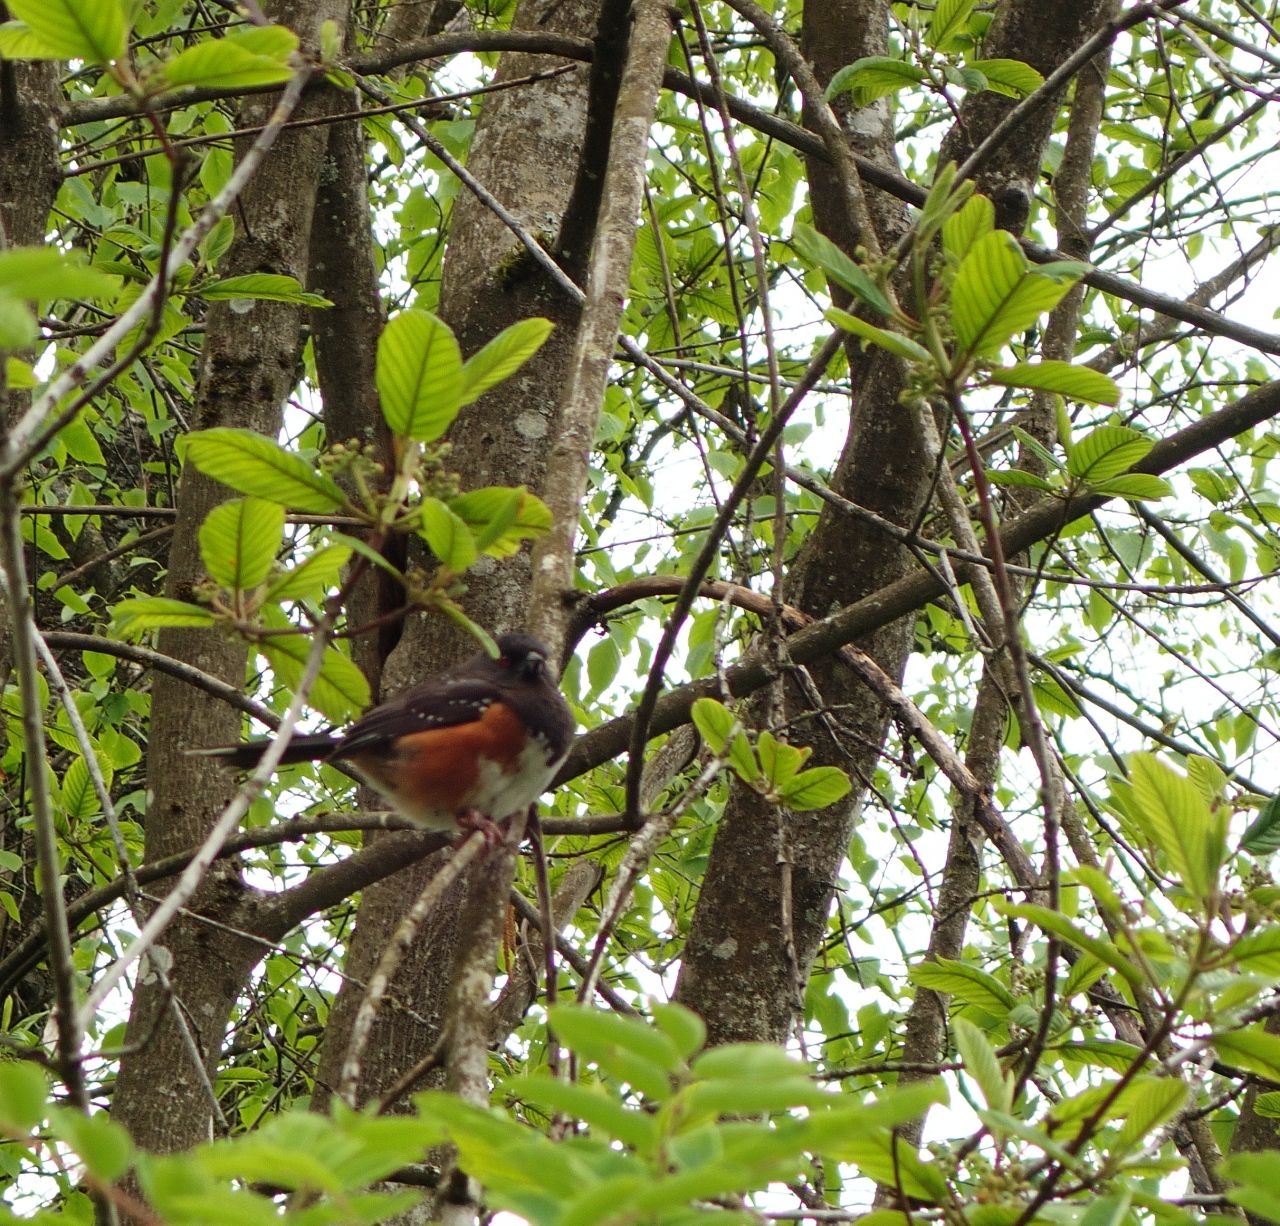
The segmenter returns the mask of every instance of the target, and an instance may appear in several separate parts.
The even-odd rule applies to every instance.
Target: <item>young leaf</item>
[[[318,598],[339,583],[342,570],[350,559],[352,550],[344,545],[330,544],[314,551],[271,584],[263,598],[268,601],[279,602]]]
[[[1070,282],[1028,270],[1025,258],[1013,237],[1004,230],[995,230],[976,241],[958,269],[951,291],[952,324],[961,347],[969,355],[982,356],[995,353],[1014,336],[1028,328],[1057,303],[1070,287]]]
[[[832,241],[807,224],[798,223],[794,226],[790,244],[801,256],[818,266],[833,280],[860,301],[886,316],[892,314],[892,306],[880,288],[869,275]]]
[[[1129,427],[1105,425],[1097,428],[1073,444],[1068,457],[1068,472],[1073,478],[1095,484],[1124,473],[1146,456],[1154,444],[1142,433]]]
[[[1098,483],[1091,483],[1092,492],[1101,495],[1117,497],[1132,501],[1158,500],[1172,495],[1174,491],[1170,482],[1163,478],[1149,474],[1127,473]]]
[[[1216,891],[1218,872],[1226,853],[1226,809],[1211,807],[1190,779],[1174,770],[1153,754],[1139,753],[1129,758],[1131,792],[1138,816],[1155,846],[1163,852],[1189,892],[1203,901]]]
[[[996,1052],[981,1029],[964,1018],[958,1017],[951,1021],[957,1049],[966,1071],[978,1085],[988,1106],[995,1111],[1007,1113],[1012,1109],[1011,1088],[1000,1065]]]
[[[993,383],[1006,386],[1029,388],[1059,393],[1072,399],[1088,403],[1115,405],[1120,395],[1118,385],[1109,377],[1101,373],[1063,361],[1047,360],[1040,362],[1025,362],[987,372],[985,378]]]
[[[460,575],[473,564],[479,555],[474,538],[464,520],[437,498],[425,498],[421,505],[422,522],[419,532],[439,562],[448,570]]]
[[[930,363],[932,358],[928,350],[909,338],[897,333],[876,327],[839,308],[828,308],[823,315],[832,323],[899,356],[915,362]]]
[[[434,441],[446,432],[462,406],[463,375],[461,355],[453,332],[441,321],[425,311],[406,310],[387,323],[378,342],[375,377],[385,420],[394,433],[423,442]]]
[[[370,691],[367,679],[350,658],[331,646],[325,650],[320,673],[309,694],[310,705],[335,723],[348,721],[367,707],[370,701]],[[268,661],[279,683],[294,690],[301,682],[311,645],[305,635],[281,635],[260,641],[258,648]]]
[[[0,1127],[9,1137],[24,1136],[44,1118],[48,1109],[49,1079],[42,1067],[32,1062],[14,1059],[7,1059],[0,1063]]]
[[[1255,856],[1269,855],[1280,847],[1280,794],[1268,799],[1261,807],[1257,816],[1244,831],[1241,840],[1241,849]]]
[[[994,229],[994,205],[986,196],[974,195],[964,205],[944,222],[942,230],[943,247],[947,254],[957,260],[962,260],[976,242]]]
[[[952,39],[966,30],[974,7],[974,0],[938,0],[925,32],[925,41],[928,46],[936,50],[944,50]]]
[[[147,597],[121,601],[112,608],[113,631],[126,639],[136,638],[153,629],[169,626],[188,627],[212,626],[215,620],[213,613],[207,608],[179,600],[159,597]]]
[[[846,91],[851,93],[854,106],[860,108],[868,106],[877,99],[920,83],[926,76],[925,70],[920,66],[890,57],[869,55],[841,68],[834,73],[824,95],[829,100]]]
[[[127,50],[128,26],[121,0],[10,0],[7,6],[11,15],[25,25],[41,50],[39,57],[28,54],[23,58],[80,59],[99,64],[107,64],[124,56]]]
[[[287,61],[297,46],[297,37],[283,27],[273,26],[230,34],[224,38],[205,40],[181,52],[163,66],[165,80],[170,88],[201,86],[209,88],[238,89],[284,83],[294,72]]]
[[[210,576],[225,588],[244,591],[253,590],[266,581],[279,549],[284,525],[284,508],[277,503],[255,498],[231,500],[218,506],[209,513],[199,529],[199,546],[203,563]]]
[[[692,705],[691,718],[698,732],[711,752],[718,755],[723,753],[736,722],[732,713],[720,702],[710,697],[697,698]]]
[[[255,273],[209,281],[189,291],[207,300],[256,299],[292,303],[318,308],[331,307],[334,303],[320,295],[303,290],[296,278],[281,274]]]
[[[119,290],[119,280],[97,268],[89,266],[80,252],[64,252],[54,247],[21,247],[0,251],[0,290],[29,302],[50,302],[56,299],[100,299]]]
[[[801,811],[823,808],[836,803],[851,791],[852,785],[847,774],[836,766],[823,766],[802,771],[781,789],[782,800],[791,809]]]
[[[1011,59],[998,58],[969,61],[965,67],[981,73],[986,81],[986,89],[1018,99],[1033,92],[1043,84],[1044,78],[1034,67],[1022,61]]]
[[[216,428],[187,435],[186,458],[204,473],[243,493],[276,502],[296,511],[323,513],[339,509],[347,503],[344,494],[330,478],[314,469],[298,456],[285,451],[273,441],[251,430],[240,428]]]
[[[469,491],[449,501],[448,508],[471,529],[478,550],[485,555],[500,558],[510,556],[518,551],[523,541],[544,535],[551,528],[551,514],[545,503],[522,487],[485,487]]]
[[[1133,986],[1143,988],[1148,986],[1142,971],[1125,957],[1112,942],[1086,933],[1065,916],[1060,913],[1035,904],[1021,904],[1013,905],[997,901],[991,904],[998,913],[1012,917],[1028,919],[1047,932],[1052,933],[1072,945],[1088,952],[1120,974]]]
[[[1016,999],[1005,985],[989,972],[965,962],[939,958],[918,963],[910,969],[910,977],[913,982],[930,990],[951,995],[958,1001],[972,1005],[998,1018],[1004,1017],[1016,1004]]]
[[[531,318],[519,321],[503,330],[463,364],[460,404],[464,406],[471,403],[487,390],[507,379],[541,348],[554,328],[552,321],[542,318]]]

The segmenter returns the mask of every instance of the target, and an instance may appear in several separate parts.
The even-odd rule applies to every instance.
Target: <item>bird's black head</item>
[[[497,662],[500,668],[523,680],[536,680],[545,673],[550,650],[535,636],[519,633],[501,635],[496,641],[500,652]]]

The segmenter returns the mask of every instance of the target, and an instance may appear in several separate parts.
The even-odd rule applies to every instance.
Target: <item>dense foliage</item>
[[[1280,8],[1214,0],[880,3],[457,3],[9,0],[0,33],[0,346],[7,403],[0,457],[5,813],[0,822],[0,1218],[196,1223],[468,1220],[503,1209],[539,1226],[767,1217],[973,1224],[1280,1221],[1280,929],[1276,576],[1280,569],[1273,197]],[[339,725],[460,652],[526,622],[565,652],[564,684],[582,733],[524,851],[404,831],[331,762],[235,775],[184,751],[256,731]]]

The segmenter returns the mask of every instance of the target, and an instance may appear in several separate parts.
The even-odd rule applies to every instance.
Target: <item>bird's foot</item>
[[[459,844],[464,841],[473,833],[480,833],[485,841],[486,849],[491,851],[501,845],[505,840],[506,834],[502,827],[474,808],[464,810],[457,815],[457,823],[461,833]]]

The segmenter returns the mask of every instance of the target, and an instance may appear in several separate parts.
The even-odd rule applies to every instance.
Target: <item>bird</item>
[[[422,829],[438,831],[477,829],[495,838],[495,823],[529,806],[544,792],[567,756],[576,721],[548,668],[549,650],[531,634],[511,633],[497,637],[498,657],[482,652],[367,712],[342,733],[294,736],[285,750],[280,765],[312,760],[347,763],[404,818]],[[192,751],[246,770],[256,765],[271,741],[264,739]]]

